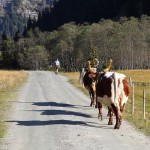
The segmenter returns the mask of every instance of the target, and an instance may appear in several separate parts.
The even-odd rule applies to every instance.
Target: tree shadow
[[[41,115],[69,115],[83,117],[88,118],[92,118],[92,116],[90,115],[79,112],[72,111],[62,110],[46,110],[42,112]]]
[[[33,102],[32,105],[43,106],[47,106],[60,107],[68,107],[75,108],[79,106],[80,105],[75,105],[63,103],[51,102]]]
[[[65,115],[76,116],[88,118],[96,118],[92,116],[91,115],[79,112],[64,110],[58,110],[54,109],[56,110],[23,110],[26,111],[41,112],[42,112],[41,115]]]
[[[88,108],[93,108],[91,106],[87,106],[77,105],[68,104],[64,103],[50,102],[22,102],[16,101],[12,101],[10,102],[17,103],[27,103],[38,106],[45,106],[58,107],[64,107],[75,108],[82,107],[85,108],[83,107]]]
[[[23,126],[38,126],[53,125],[74,125],[85,126],[99,128],[98,123],[96,127],[96,124],[97,123],[91,122],[77,121],[67,120],[54,120],[42,121],[38,120],[24,121],[13,120],[11,121],[5,121],[8,122],[15,122],[18,124],[16,125]],[[94,124],[95,124],[95,125],[91,125]]]
[[[50,125],[48,126],[55,125],[70,125],[77,126],[75,125],[81,126],[92,127],[102,129],[111,129],[111,130],[113,129],[113,125],[109,126],[111,125],[104,124],[100,124],[93,122],[76,121],[68,120],[49,120],[45,121],[37,120],[23,121],[14,120],[10,121],[6,121],[6,122],[11,123],[17,123],[17,125],[22,126],[45,126]]]

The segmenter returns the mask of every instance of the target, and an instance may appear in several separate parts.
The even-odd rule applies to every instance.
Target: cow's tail
[[[116,73],[113,74],[113,78],[112,91],[112,101],[116,106],[117,98],[117,84]]]

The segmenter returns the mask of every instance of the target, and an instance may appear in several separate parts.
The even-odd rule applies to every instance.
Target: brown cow
[[[124,109],[124,107],[128,99],[129,93],[129,86],[125,75],[119,73],[111,72],[106,72],[103,77],[98,79],[96,86],[96,91],[97,101],[105,105],[110,107],[111,111],[109,120],[108,125],[113,124],[112,115],[113,115],[112,110],[115,114],[116,118],[116,123],[114,127],[114,129],[119,129],[121,124],[122,118],[122,113]],[[99,109],[101,109],[100,107]]]
[[[95,103],[95,108],[96,106],[96,81],[93,81],[93,79],[89,77],[90,72],[86,72],[83,78],[84,87],[87,89],[90,95],[91,101],[90,106],[93,106]]]

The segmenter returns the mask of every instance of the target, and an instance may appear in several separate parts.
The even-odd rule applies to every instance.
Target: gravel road
[[[13,111],[10,117],[7,121],[9,128],[7,133],[2,142],[0,146],[0,150],[150,150],[150,139],[146,137],[142,134],[138,132],[130,125],[124,120],[123,120],[121,128],[118,130],[114,130],[114,125],[109,126],[107,125],[108,119],[105,112],[107,111],[103,110],[104,120],[102,121],[98,120],[98,110],[88,106],[90,105],[90,101],[89,97],[85,95],[69,83],[66,77],[59,75],[55,75],[54,72],[42,71],[28,71],[29,75],[29,78],[19,90],[18,93],[18,97],[13,102]]]

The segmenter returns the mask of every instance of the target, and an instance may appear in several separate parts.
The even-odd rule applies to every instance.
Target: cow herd
[[[126,76],[123,74],[115,72],[100,72],[96,73],[96,77],[92,78],[91,79],[90,72],[86,71],[84,76],[83,79],[84,86],[89,92],[91,100],[90,106],[93,106],[94,104],[94,107],[98,108],[99,112],[98,116],[102,118],[102,105],[104,105],[108,107],[108,114],[109,118],[108,125],[112,125],[113,123],[113,115],[117,116],[116,117],[116,123],[114,127],[114,129],[119,129],[122,121],[122,113],[124,109],[126,103],[128,99],[129,93],[129,87]]]

